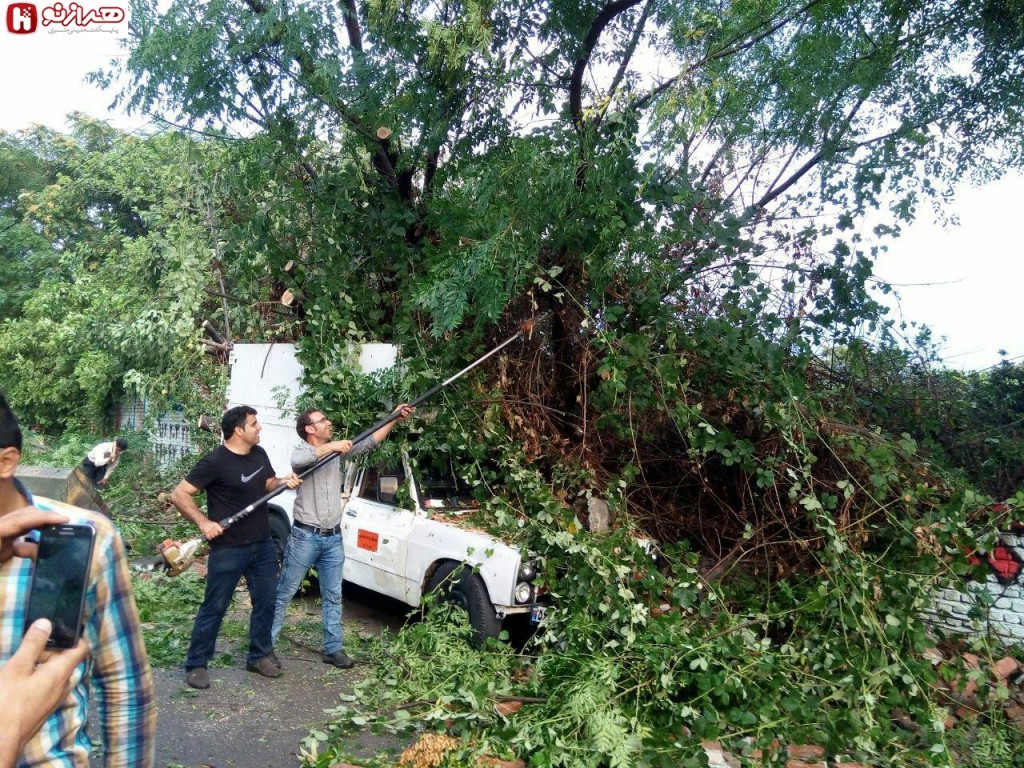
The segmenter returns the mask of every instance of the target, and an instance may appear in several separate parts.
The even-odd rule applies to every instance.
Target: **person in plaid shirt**
[[[38,732],[41,725],[70,692],[71,679],[76,669],[88,656],[88,645],[81,639],[74,648],[60,652],[46,651],[45,646],[51,634],[52,624],[49,619],[41,618],[36,620],[21,642],[16,653],[0,667],[0,700],[5,701],[4,726],[0,731],[0,768],[13,768],[25,743]],[[29,507],[0,516],[0,564],[12,556],[31,557],[36,546],[17,539],[43,525],[67,524],[67,517]]]
[[[102,515],[58,502],[35,499],[14,476],[21,452],[21,430],[5,399],[0,394],[0,517],[31,505],[66,516],[71,524],[90,525],[97,532],[86,600],[84,638],[90,649],[88,658],[72,673],[70,693],[25,745],[16,763],[21,768],[44,766],[55,768],[78,768],[89,765],[92,743],[86,731],[90,687],[96,695],[100,764],[106,768],[150,768],[154,763],[156,712],[153,682],[131,587],[130,575],[123,542],[112,522]],[[12,558],[0,564],[0,665],[16,652],[25,629],[25,614],[33,565],[30,559]]]

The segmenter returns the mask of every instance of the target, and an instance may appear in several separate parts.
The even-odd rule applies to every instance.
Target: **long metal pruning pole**
[[[519,331],[457,373],[428,390],[408,404],[415,408],[458,379],[533,329],[537,319],[533,319],[523,323]],[[284,483],[251,504],[219,522],[221,528],[227,528],[273,498],[288,489]],[[383,419],[351,439],[353,446],[368,437],[381,428],[400,418],[400,413],[393,412]],[[335,458],[339,455],[333,452],[318,459],[315,463],[298,475],[299,478],[305,478]]]

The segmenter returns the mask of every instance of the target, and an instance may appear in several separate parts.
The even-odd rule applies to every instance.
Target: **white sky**
[[[1024,232],[1019,231],[1024,217],[1018,210],[1024,197],[1024,177],[1018,175],[980,188],[963,187],[951,210],[960,218],[960,227],[944,229],[936,225],[928,208],[876,264],[876,275],[894,285],[901,295],[900,308],[903,320],[931,326],[935,340],[946,339],[941,345],[943,360],[952,368],[981,369],[999,362],[998,349],[1005,349],[1010,360],[1024,358]],[[33,34],[10,34],[0,19],[0,130],[17,131],[39,122],[57,129],[67,129],[66,115],[74,110],[105,119],[122,130],[137,131],[152,124],[148,116],[107,112],[114,96],[84,82],[85,73],[106,65],[111,58],[123,56],[115,33],[88,28],[78,33],[39,31]]]
[[[37,122],[59,130],[67,129],[66,115],[76,110],[105,120],[124,130],[137,130],[150,121],[146,116],[131,116],[106,111],[113,99],[113,93],[107,93],[83,81],[88,72],[107,66],[111,59],[125,56],[117,42],[122,34],[86,26],[82,31],[51,32],[41,27],[33,34],[12,34],[8,32],[5,19],[0,17],[0,103],[0,130],[14,131],[24,129]]]
[[[940,353],[948,367],[969,370],[983,369],[1000,361],[998,350],[1004,349],[1008,359],[1020,362],[1024,352],[1024,219],[1020,208],[1024,197],[1024,176],[1017,173],[982,187],[961,186],[951,208],[960,218],[959,226],[943,228],[935,224],[930,210],[916,221],[875,265],[878,277],[892,284],[901,296],[902,319],[929,326],[940,347]]]

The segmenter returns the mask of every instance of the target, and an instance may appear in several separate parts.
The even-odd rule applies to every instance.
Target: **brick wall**
[[[1024,645],[1024,531],[1003,532],[996,547],[986,555],[974,555],[977,562],[985,561],[989,567],[989,574],[985,582],[967,581],[961,589],[947,588],[937,591],[931,609],[924,613],[924,619],[935,627],[961,634],[988,634],[1007,645]],[[969,614],[978,605],[982,618],[973,620]]]

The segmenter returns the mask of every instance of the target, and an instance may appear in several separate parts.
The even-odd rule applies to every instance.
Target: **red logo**
[[[7,6],[6,21],[7,31],[14,34],[27,34],[36,32],[38,17],[36,6],[31,3],[12,3]]]
[[[84,27],[90,24],[102,25],[107,24],[116,24],[125,20],[126,16],[124,9],[119,6],[106,6],[98,8],[87,9],[77,2],[72,2],[66,6],[60,1],[51,6],[47,6],[42,9],[42,27],[49,27],[51,31],[61,31],[58,27],[66,29],[70,27]]]

